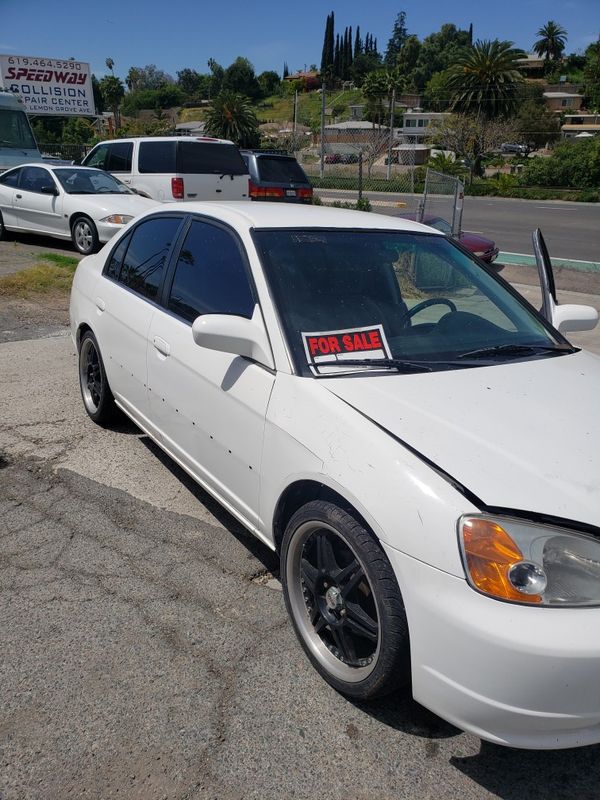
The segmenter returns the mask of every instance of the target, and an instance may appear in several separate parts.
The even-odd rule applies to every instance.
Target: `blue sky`
[[[115,73],[124,78],[130,66],[144,66],[151,63],[175,77],[177,71],[187,66],[208,73],[207,61],[210,56],[226,68],[238,55],[248,57],[257,72],[273,69],[280,73],[286,60],[291,72],[320,61],[325,21],[331,9],[335,12],[336,32],[343,32],[346,25],[360,25],[362,36],[367,30],[377,38],[380,51],[385,49],[397,13],[403,9],[407,12],[407,29],[422,38],[448,21],[466,29],[471,21],[474,26],[474,38],[498,38],[511,40],[524,49],[529,50],[541,25],[552,18],[568,30],[567,52],[580,52],[600,35],[600,0],[463,0],[453,3],[430,0],[414,3],[379,0],[374,4],[352,0],[341,2],[321,2],[310,0],[292,3],[231,0],[170,0],[101,0],[97,3],[81,0],[32,0],[26,5],[20,0],[0,0],[0,54],[73,58],[91,63],[92,71],[99,77],[106,73],[105,60],[108,55],[115,61]]]

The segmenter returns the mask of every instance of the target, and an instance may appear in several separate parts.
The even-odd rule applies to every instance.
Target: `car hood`
[[[65,195],[65,204],[74,210],[85,211],[98,220],[112,214],[123,214],[137,216],[158,205],[157,201],[134,194],[103,194],[99,195]]]
[[[486,505],[549,515],[600,526],[600,358],[590,353],[579,352],[568,355],[499,365],[412,375],[358,375],[322,380],[327,389],[460,483]]]

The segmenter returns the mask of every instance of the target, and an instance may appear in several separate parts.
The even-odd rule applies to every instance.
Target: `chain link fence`
[[[419,212],[418,219],[426,223],[431,222],[432,218],[439,218],[447,222],[449,226],[448,232],[456,237],[460,236],[461,228],[464,197],[464,185],[459,178],[440,173],[428,168],[426,174],[423,196],[419,206]]]
[[[38,147],[44,159],[50,161],[54,160],[59,161],[65,161],[69,163],[82,160],[88,152],[92,149],[93,145],[79,144],[38,143]]]

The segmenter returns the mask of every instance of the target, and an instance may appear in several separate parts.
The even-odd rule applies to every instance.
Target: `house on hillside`
[[[309,71],[299,71],[285,77],[284,80],[289,82],[294,81],[301,81],[304,92],[320,88],[321,84],[321,78],[319,72],[307,70]]]
[[[559,112],[568,109],[576,110],[580,109],[583,99],[583,95],[576,92],[562,91],[544,91],[543,96],[547,110]]]
[[[565,124],[562,125],[561,132],[563,138],[588,138],[592,136],[600,134],[600,114],[583,113],[577,114],[569,114],[565,115]]]

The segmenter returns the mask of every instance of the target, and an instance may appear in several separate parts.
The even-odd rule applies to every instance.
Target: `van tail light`
[[[313,191],[312,187],[310,188],[299,188],[297,191],[297,195],[299,198],[306,199],[312,199],[313,195]]]
[[[271,197],[281,198],[285,196],[285,192],[283,188],[279,187],[269,187],[264,189],[264,196],[268,198]]]
[[[248,189],[249,197],[252,198],[265,197],[265,190],[260,188],[249,178],[248,185]]]
[[[172,195],[174,199],[179,200],[184,200],[184,183],[183,179],[179,177],[179,178],[171,178]]]

